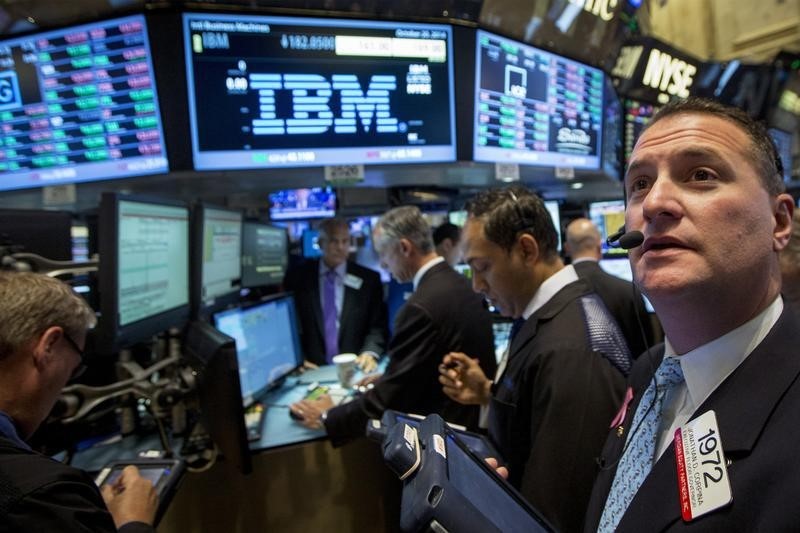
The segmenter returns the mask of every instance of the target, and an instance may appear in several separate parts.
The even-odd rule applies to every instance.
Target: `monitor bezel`
[[[242,252],[241,257],[243,262],[246,254],[245,249],[245,233],[248,228],[253,228],[264,227],[277,230],[283,233],[284,241],[284,254],[285,264],[281,280],[274,283],[250,283],[252,279],[246,276],[244,263],[242,266],[241,284],[243,289],[251,289],[257,287],[267,287],[280,285],[289,267],[289,238],[286,228],[271,224],[258,221],[252,221],[244,220],[242,232]]]

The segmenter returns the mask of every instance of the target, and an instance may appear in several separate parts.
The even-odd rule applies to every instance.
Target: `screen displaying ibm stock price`
[[[156,89],[144,16],[133,16],[0,41],[0,190],[4,190],[160,173],[168,171]]]
[[[478,161],[589,169],[599,169],[601,160],[603,88],[603,71],[484,31],[478,30],[476,41],[476,69],[474,159]]]
[[[374,164],[455,161],[452,35],[450,26],[385,22],[235,15],[183,14],[194,166],[199,170],[352,164]]]

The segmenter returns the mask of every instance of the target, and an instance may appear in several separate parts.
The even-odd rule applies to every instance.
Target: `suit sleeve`
[[[334,446],[339,446],[354,438],[365,435],[367,421],[372,418],[380,418],[386,409],[394,409],[400,411],[410,411],[417,400],[415,392],[423,393],[429,387],[439,387],[437,365],[443,355],[438,353],[436,340],[438,329],[427,311],[418,306],[407,303],[401,310],[397,320],[397,328],[390,347],[391,361],[386,372],[370,391],[350,402],[331,409],[327,414],[326,429]]]
[[[369,326],[361,348],[360,353],[367,351],[372,351],[380,356],[384,354],[386,349],[386,342],[388,333],[387,320],[387,312],[386,305],[384,301],[383,288],[378,274],[368,276],[369,284],[369,308],[368,312],[369,322]]]

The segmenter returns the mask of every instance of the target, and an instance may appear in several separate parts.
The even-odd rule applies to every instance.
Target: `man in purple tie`
[[[351,239],[347,221],[339,217],[323,220],[319,227],[319,244],[323,254],[319,261],[310,261],[288,272],[284,282],[284,289],[294,292],[301,332],[301,341],[306,359],[314,364],[330,364],[332,357],[340,353],[355,353],[359,355],[361,365],[367,369],[374,367],[374,362],[385,350],[387,330],[386,309],[383,298],[383,288],[378,273],[348,260]]]

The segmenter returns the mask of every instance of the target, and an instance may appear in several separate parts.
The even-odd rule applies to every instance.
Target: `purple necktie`
[[[325,274],[323,296],[324,308],[323,306],[326,359],[328,363],[332,363],[332,358],[338,354],[338,335],[337,320],[336,297],[336,291],[335,287],[336,281],[336,272],[333,270],[328,270]]]

